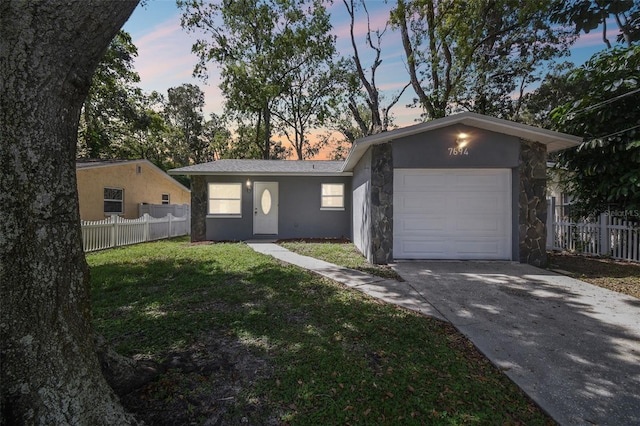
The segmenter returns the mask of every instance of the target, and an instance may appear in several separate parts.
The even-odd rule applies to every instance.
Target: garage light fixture
[[[456,142],[458,149],[463,148],[467,146],[469,142],[469,134],[463,132],[459,132],[456,138]]]

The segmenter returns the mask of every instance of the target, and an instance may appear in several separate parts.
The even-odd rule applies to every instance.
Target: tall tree
[[[422,108],[426,119],[443,117],[455,109],[466,109],[498,115],[514,115],[507,96],[523,84],[528,84],[537,78],[532,73],[538,67],[555,56],[566,53],[571,39],[567,31],[561,28],[553,27],[548,17],[552,1],[489,0],[454,1],[432,0],[398,0],[396,8],[392,12],[392,22],[399,28],[412,86],[417,97],[416,103]],[[491,108],[497,101],[508,106],[497,111]]]
[[[613,47],[608,35],[610,17],[614,19],[619,31],[616,40],[621,43],[625,43],[628,48],[632,43],[640,40],[640,3],[632,0],[555,0],[551,16],[554,21],[561,24],[574,26],[576,35],[582,32],[587,33],[600,27],[602,32],[602,42],[609,48]]]
[[[109,43],[136,6],[137,1],[102,1],[68,0],[63,3],[33,0],[0,1],[0,325],[1,417],[6,424],[91,425],[131,424],[133,420],[126,415],[103,377],[95,350],[89,295],[89,272],[83,252],[76,186],[75,155],[80,111],[90,86],[92,76]]]
[[[570,72],[575,69],[575,64],[568,62],[564,62],[551,68],[542,81],[539,87],[533,91],[526,94],[523,98],[522,103],[523,105],[522,112],[519,117],[519,121],[524,123],[549,129],[554,129],[559,130],[551,118],[551,112],[560,105],[573,101],[582,94],[585,88],[580,81],[569,80]]]
[[[161,97],[154,91],[151,95],[142,94],[135,102],[136,108],[134,120],[128,122],[120,135],[111,141],[111,150],[116,158],[146,159],[165,170],[174,167],[172,160],[173,155],[169,137],[171,133],[170,128],[162,113],[162,105],[158,103]]]
[[[137,54],[137,48],[133,43],[130,35],[121,29],[111,43],[107,51],[100,62],[93,77],[91,87],[83,105],[79,133],[78,156],[88,158],[110,158],[114,156],[112,145],[113,139],[119,134],[126,132],[126,126],[136,121],[136,107],[135,100],[141,96],[140,89],[135,86],[141,79],[133,67],[133,62]]]
[[[569,190],[576,198],[575,213],[581,215],[599,214],[609,209],[636,212],[640,211],[640,46],[636,45],[629,48],[618,48],[608,49],[596,55],[581,67],[566,76],[570,87],[576,88],[571,94],[572,99],[554,110],[551,116],[556,129],[584,137],[585,142],[576,149],[563,151],[559,157],[558,167],[571,175]]]
[[[211,38],[197,40],[192,49],[200,57],[194,73],[205,77],[210,60],[221,64],[221,89],[226,98],[226,108],[242,114],[251,114],[257,117],[256,126],[265,129],[254,134],[263,136],[262,158],[270,158],[272,154],[273,115],[278,102],[287,91],[295,73],[322,55],[330,57],[332,39],[328,32],[328,19],[321,0],[226,0],[220,3],[208,3],[198,0],[177,2],[184,10],[182,24],[185,29],[197,29]]]
[[[182,166],[209,161],[210,155],[207,149],[207,144],[202,136],[204,117],[203,111],[204,105],[204,93],[197,85],[189,84],[184,84],[180,86],[168,89],[166,101],[164,107],[164,114],[168,122],[174,128],[173,146],[171,151],[174,155],[174,163],[178,166]]]
[[[388,29],[388,23],[383,28],[371,29],[370,17],[365,0],[342,0],[350,18],[349,31],[351,45],[353,52],[344,66],[356,78],[347,84],[348,96],[348,107],[363,136],[380,133],[388,130],[391,124],[391,110],[411,83],[406,84],[398,93],[394,94],[387,105],[383,105],[383,98],[376,83],[377,72],[383,61],[382,56],[382,40]],[[366,18],[367,28],[365,37],[366,45],[375,55],[367,73],[356,36],[355,29],[357,11],[363,11]],[[365,116],[361,107],[364,103],[367,107]],[[360,99],[364,91],[364,101]]]
[[[315,141],[310,140],[309,134],[312,129],[316,129],[326,123],[335,107],[334,98],[338,97],[338,82],[341,77],[341,71],[335,67],[322,61],[310,61],[293,72],[285,92],[278,98],[274,114],[278,122],[277,128],[283,133],[293,148],[299,161],[315,156],[324,145],[321,138]]]
[[[205,121],[203,127],[203,139],[206,143],[207,161],[218,160],[216,159],[224,158],[229,149],[231,141],[231,134],[226,127],[225,119],[213,113],[211,113],[209,120]]]
[[[335,105],[334,100],[338,95],[339,84],[342,74],[341,70],[334,66],[333,59],[335,52],[335,36],[330,33],[331,28],[330,17],[321,1],[313,1],[308,4],[300,3],[298,9],[291,9],[291,22],[298,22],[298,28],[290,32],[291,55],[287,62],[295,65],[288,70],[281,82],[281,94],[275,99],[273,115],[276,119],[276,128],[288,139],[300,161],[316,155],[322,147],[321,141],[312,141],[309,137],[310,131],[324,125],[330,115],[331,107]]]

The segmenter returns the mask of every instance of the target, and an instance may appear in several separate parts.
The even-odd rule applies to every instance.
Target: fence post
[[[554,244],[553,239],[554,232],[553,232],[555,205],[555,197],[550,197],[548,200],[547,206],[546,235],[546,249],[549,250],[553,249]]]
[[[148,241],[149,241],[149,237],[150,217],[148,213],[144,213],[143,218],[144,216],[144,233],[143,238],[145,242]]]
[[[185,209],[187,218],[186,227],[186,235],[191,235],[191,212],[190,205],[186,204],[185,205]]]
[[[609,221],[609,215],[606,213],[601,213],[599,218],[599,222],[600,228],[599,226],[600,240],[600,246],[599,255],[610,255],[610,248]]]
[[[117,216],[115,215],[111,215],[109,219],[111,223],[110,247],[114,247],[116,246],[117,238],[117,220]]]
[[[172,217],[173,217],[171,213],[169,213],[168,216],[168,238],[171,238],[172,234]]]

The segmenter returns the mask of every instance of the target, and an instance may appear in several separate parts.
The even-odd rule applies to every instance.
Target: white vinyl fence
[[[149,214],[145,214],[137,219],[124,219],[116,215],[101,221],[81,221],[84,251],[88,252],[149,241],[186,235],[190,235],[190,216],[176,217],[170,214],[162,218],[153,218]]]
[[[564,250],[592,255],[602,255],[621,260],[640,262],[640,222],[627,220],[602,213],[598,219],[593,221],[575,222],[555,220],[550,216],[548,222],[552,226],[548,226],[547,249]]]
[[[158,218],[164,217],[170,214],[175,217],[179,217],[190,216],[190,205],[188,204],[176,205],[178,204],[143,204],[138,205],[138,216],[142,217],[147,212],[151,217]]]

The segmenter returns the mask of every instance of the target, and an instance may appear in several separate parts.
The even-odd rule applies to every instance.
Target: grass
[[[91,267],[94,325],[123,355],[153,360],[168,367],[160,378],[123,399],[126,406],[149,424],[275,424],[298,425],[337,424],[425,424],[448,425],[475,424],[548,424],[553,423],[524,394],[448,324],[383,303],[331,281],[256,253],[243,244],[189,245],[182,239],[131,246],[87,255]]]
[[[385,278],[400,279],[400,276],[391,268],[386,265],[376,265],[370,264],[362,254],[357,249],[353,243],[347,242],[331,243],[295,242],[281,242],[280,245],[289,250],[299,254],[317,258],[328,262]]]

